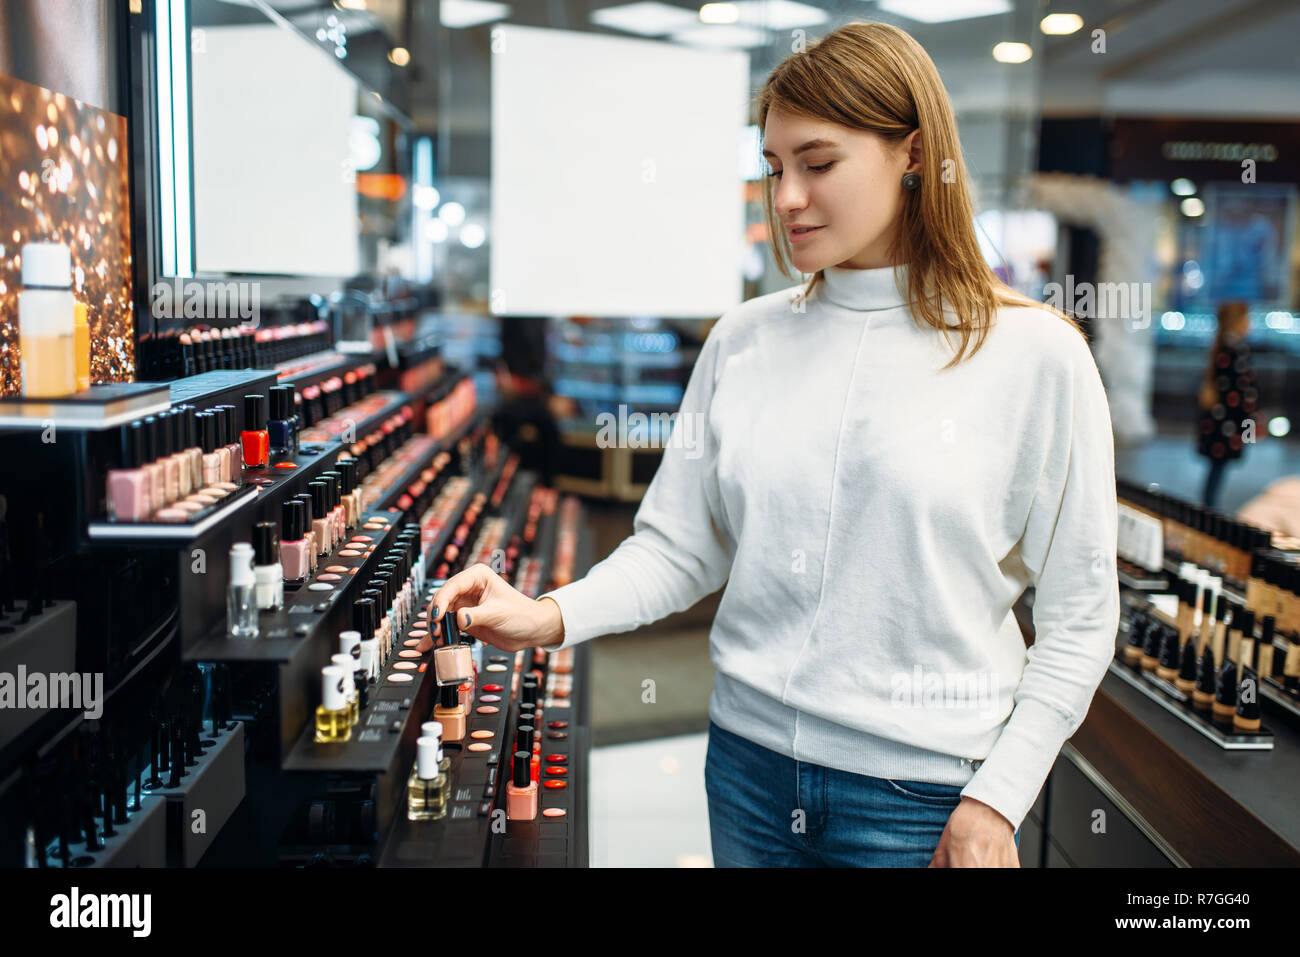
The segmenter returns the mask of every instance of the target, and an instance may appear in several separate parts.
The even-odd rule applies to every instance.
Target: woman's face
[[[834,264],[848,268],[877,268],[893,264],[888,257],[903,199],[902,174],[919,168],[919,130],[893,147],[875,133],[851,129],[834,123],[773,110],[768,113],[764,135],[764,153],[775,181],[772,204],[791,244],[794,268],[807,275]],[[795,227],[817,227],[809,232],[795,232]]]

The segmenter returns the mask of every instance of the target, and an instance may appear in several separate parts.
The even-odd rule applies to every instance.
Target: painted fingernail
[[[431,610],[430,617],[434,619],[437,619],[439,615],[439,607],[436,605],[434,605]]]
[[[471,619],[469,614],[467,611],[465,622],[465,627],[468,628],[471,624]]]

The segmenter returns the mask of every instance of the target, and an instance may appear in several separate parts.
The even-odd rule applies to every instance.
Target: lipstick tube
[[[283,538],[280,545],[280,554],[284,581],[293,582],[300,582],[306,579],[310,571],[309,545],[305,532],[305,512],[303,503],[297,499],[289,499],[282,503],[281,521],[283,533]]]
[[[242,461],[245,468],[263,467],[269,464],[269,435],[267,429],[267,397],[260,393],[244,396],[244,429],[240,437],[242,449]]]
[[[106,495],[110,518],[115,521],[142,522],[153,512],[149,470],[145,466],[145,437],[143,424],[137,420],[121,430],[123,466],[108,473]]]

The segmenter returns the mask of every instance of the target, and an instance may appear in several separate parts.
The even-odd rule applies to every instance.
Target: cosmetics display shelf
[[[200,754],[193,756],[193,766],[187,764],[174,785],[154,774],[155,787],[144,786],[150,798],[163,801],[167,809],[167,866],[194,867],[245,796],[244,757],[244,727],[242,722],[232,721],[203,731],[200,735]],[[202,829],[193,826],[200,814],[202,818]]]
[[[394,538],[398,525],[390,514],[371,510],[364,514],[358,529],[368,520],[379,518],[386,524],[382,531],[373,529],[366,532],[371,538],[365,554],[359,557],[340,556],[339,552],[349,550],[347,541],[318,559],[317,571],[301,583],[286,583],[284,587],[284,608],[260,612],[258,618],[258,637],[247,639],[230,637],[224,617],[215,623],[204,638],[184,650],[184,661],[271,662],[297,666],[301,656],[314,649],[321,626],[338,619],[337,609],[350,607],[350,603],[362,589],[359,584],[369,579],[368,571],[378,566],[385,546]],[[319,575],[328,567],[346,567],[337,583],[319,581]],[[320,654],[321,665],[327,662],[328,654]],[[330,586],[316,589],[313,585]]]
[[[119,868],[161,867],[167,865],[168,802],[165,798],[146,795],[141,797],[138,804],[127,804],[126,821],[116,823],[113,834],[102,838],[102,848],[95,850],[80,847],[76,854],[68,854],[66,858],[59,852],[60,840],[55,838],[38,857],[31,848],[32,858],[27,866],[76,869],[108,867]]]
[[[167,409],[170,404],[168,385],[155,383],[117,383],[92,386],[86,390],[63,398],[42,398],[26,397],[0,400],[0,428],[38,431],[56,436],[58,430],[96,431],[108,429]]]
[[[283,362],[277,365],[275,371],[279,384],[294,386],[298,392],[313,385],[316,385],[334,376],[341,376],[370,361],[372,356],[365,354],[343,353],[330,349],[311,356]]]
[[[205,408],[230,398],[230,393],[237,393],[239,398],[246,393],[263,393],[276,384],[274,371],[261,369],[221,369],[194,374],[170,383],[170,396],[172,405],[190,404]],[[235,402],[238,412],[242,415],[242,403]]]
[[[1219,591],[1235,603],[1244,604],[1246,600],[1245,594],[1232,586],[1225,581],[1219,586]],[[1163,564],[1165,571],[1172,575],[1178,575],[1180,572],[1180,563],[1165,557]],[[1277,553],[1279,557],[1283,553]]]
[[[239,516],[246,506],[260,498],[282,499],[286,488],[302,482],[304,476],[314,476],[316,472],[325,470],[323,466],[334,461],[340,450],[337,442],[303,445],[298,454],[287,452],[273,453],[268,466],[242,470],[244,484],[216,503],[195,514],[192,522],[114,522],[102,518],[88,523],[87,534],[91,541],[115,544],[159,544],[179,547],[196,540],[212,529]]]
[[[346,430],[358,438],[363,437],[382,425],[386,420],[401,410],[410,400],[406,393],[398,390],[377,390],[370,395],[383,398],[383,406],[359,419],[351,419],[347,414],[348,408],[341,409],[324,419],[303,430],[303,436],[316,436],[323,432],[332,432],[324,423],[346,423]],[[332,440],[336,440],[344,433],[343,429],[328,436]]]
[[[435,457],[442,452],[452,450],[457,443],[487,421],[488,411],[481,407],[442,439],[435,440],[423,454],[386,490],[380,493],[371,506],[377,510],[395,507],[401,498],[417,480],[424,469],[428,468]]]
[[[10,746],[41,733],[39,739],[44,741],[61,716],[70,727],[80,719],[80,712],[61,711],[44,707],[29,708],[27,675],[71,674],[75,672],[76,644],[76,606],[74,602],[60,601],[52,604],[24,621],[17,612],[0,619],[0,661],[0,673],[9,678],[8,696],[0,695],[0,767],[5,767],[3,756]],[[38,723],[42,726],[32,735],[25,734]]]
[[[1168,580],[1165,575],[1147,572],[1145,575],[1139,576],[1130,573],[1120,567],[1117,572],[1120,584],[1133,590],[1158,592],[1168,590]]]

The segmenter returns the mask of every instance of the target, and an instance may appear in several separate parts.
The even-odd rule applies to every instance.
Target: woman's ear
[[[922,168],[923,147],[920,128],[917,128],[904,139],[904,146],[907,157],[907,164],[905,172],[921,173]]]

